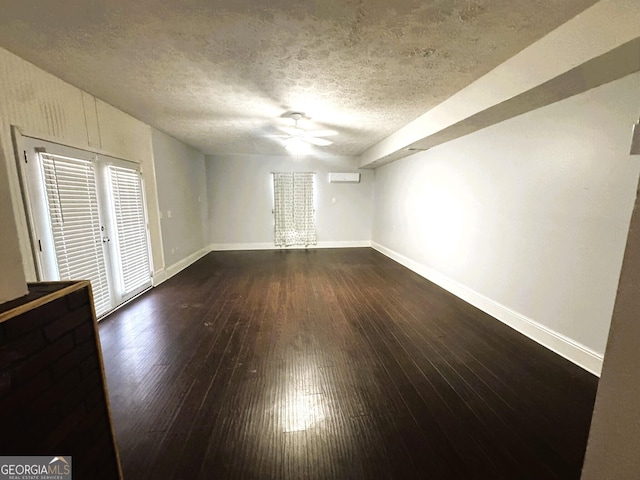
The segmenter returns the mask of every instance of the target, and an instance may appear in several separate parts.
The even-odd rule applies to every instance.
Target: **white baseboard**
[[[320,248],[318,249],[327,248],[358,248],[371,247],[371,241],[348,241],[334,242],[328,241],[326,242],[320,242],[313,248]]]
[[[166,271],[163,267],[163,269],[153,272],[152,277],[152,283],[153,287],[155,287],[159,285],[168,279],[168,276]]]
[[[379,244],[372,242],[371,246],[376,250],[432,282],[438,285],[474,306],[485,312],[540,344],[597,376],[601,374],[603,356],[559,333],[525,316],[518,313],[433,269],[423,265]]]
[[[272,243],[238,243],[216,244],[211,244],[209,248],[211,251],[258,250],[270,250],[293,249],[311,249],[334,248],[350,248],[371,247],[371,241],[355,241],[333,242],[318,242],[318,244],[306,247],[302,246],[282,247],[277,247]]]
[[[166,279],[170,278],[186,268],[207,254],[211,251],[210,247],[206,247],[193,253],[179,261],[170,266],[165,268],[166,275]]]
[[[224,244],[217,243],[209,245],[210,251],[215,251],[256,250],[267,250],[275,248],[273,243],[222,243]]]

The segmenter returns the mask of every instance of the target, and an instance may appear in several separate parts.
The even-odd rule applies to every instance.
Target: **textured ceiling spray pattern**
[[[592,0],[446,0],[424,1],[338,0],[289,2],[265,0],[168,2],[156,0],[93,0],[65,2],[53,9],[47,0],[17,2],[0,0],[0,45],[128,113],[208,153],[244,153],[283,154],[282,145],[269,138],[277,125],[290,124],[282,116],[288,111],[304,111],[308,117],[300,125],[305,128],[330,128],[340,131],[335,144],[323,149],[330,154],[356,155],[431,108],[596,1]]]

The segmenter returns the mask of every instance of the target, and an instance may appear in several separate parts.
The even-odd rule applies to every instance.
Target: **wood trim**
[[[25,303],[5,312],[0,313],[0,323],[4,322],[50,302],[65,296],[75,291],[79,290],[88,286],[90,290],[90,282],[87,280],[83,280],[79,281],[76,281],[70,285],[68,281],[50,282],[38,282],[39,285],[61,285],[60,289],[36,299],[28,301]],[[93,302],[91,302],[92,306],[93,309]],[[29,286],[34,284],[28,284]]]
[[[121,459],[116,439],[114,426],[113,423],[113,417],[110,399],[106,377],[106,372],[104,366],[104,361],[99,334],[97,318],[93,298],[92,288],[89,281],[82,281],[87,284],[92,316],[92,324],[94,332],[94,337],[96,344],[96,349],[98,356],[102,383],[110,429],[111,439],[117,463],[118,475],[119,480],[124,480]]]

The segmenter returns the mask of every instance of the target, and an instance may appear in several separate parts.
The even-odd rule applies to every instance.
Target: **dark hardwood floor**
[[[99,324],[115,429],[126,479],[467,479],[579,479],[598,379],[371,249],[334,250],[234,252],[213,253],[115,313]]]

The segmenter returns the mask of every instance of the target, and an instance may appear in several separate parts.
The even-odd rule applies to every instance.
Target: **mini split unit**
[[[329,183],[360,183],[360,173],[353,173],[347,172],[345,173],[329,173]]]

